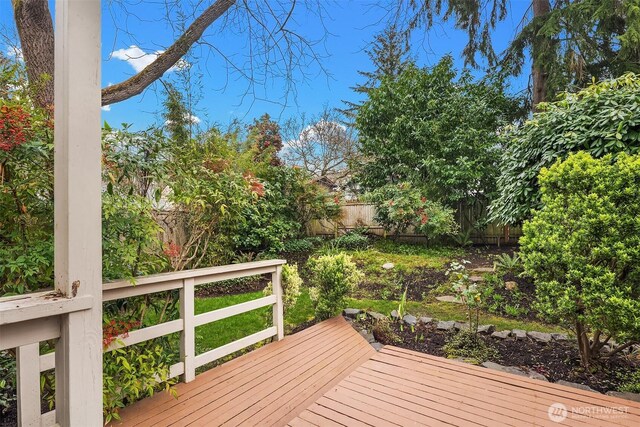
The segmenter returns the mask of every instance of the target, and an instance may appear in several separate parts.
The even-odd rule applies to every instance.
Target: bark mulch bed
[[[598,369],[589,372],[581,368],[578,350],[575,341],[557,341],[546,344],[537,342],[528,338],[519,340],[514,338],[500,339],[479,335],[489,346],[497,351],[497,355],[488,360],[504,366],[514,366],[529,371],[535,371],[547,377],[551,383],[562,380],[586,385],[597,391],[604,393],[608,391],[617,389],[631,373],[640,369],[640,360],[634,360],[629,357],[622,356],[615,356],[610,360],[602,362]],[[400,340],[384,342],[384,337],[376,336],[377,340],[383,343],[437,356],[446,357],[443,347],[453,332],[437,330],[434,323],[425,325],[418,323],[413,330],[406,325],[401,329],[399,323],[390,323],[391,329]],[[373,327],[372,320],[357,320],[357,325],[371,331]]]

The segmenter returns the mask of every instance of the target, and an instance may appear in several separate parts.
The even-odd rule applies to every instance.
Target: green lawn
[[[196,331],[196,345],[198,354],[260,331],[272,324],[270,308],[263,308],[198,327]],[[457,304],[438,302],[425,303],[408,301],[406,305],[406,311],[416,316],[428,316],[443,320],[466,321],[466,315],[464,307]],[[561,328],[537,322],[516,320],[488,314],[481,314],[481,324],[494,324],[497,330],[520,329],[529,331],[554,332],[562,332]],[[262,291],[244,294],[219,297],[196,299],[196,314],[206,312],[262,297]],[[305,288],[296,306],[285,315],[285,329],[287,333],[297,326],[314,318],[313,307],[307,290]],[[374,311],[387,315],[393,310],[398,308],[399,301],[363,299],[348,299],[348,307]]]

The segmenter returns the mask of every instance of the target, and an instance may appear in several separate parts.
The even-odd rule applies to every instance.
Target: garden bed
[[[526,372],[533,372],[543,375],[551,382],[564,381],[586,385],[596,391],[603,393],[618,389],[632,373],[640,369],[640,360],[637,356],[619,355],[601,363],[597,370],[585,371],[580,365],[580,360],[576,342],[571,340],[540,343],[528,337],[517,339],[513,337],[502,339],[494,338],[488,335],[477,335],[495,353],[486,360],[505,366],[516,367]],[[396,346],[440,357],[448,357],[443,347],[455,332],[438,330],[435,323],[417,324],[413,329],[407,325],[403,325],[399,322],[388,322],[393,335],[387,336],[376,334],[376,339],[383,344]],[[355,321],[355,325],[360,329],[373,330],[375,320],[368,318]]]

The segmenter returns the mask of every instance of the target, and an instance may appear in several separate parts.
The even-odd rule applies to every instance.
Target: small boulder
[[[469,270],[472,273],[482,274],[487,273],[491,273],[495,271],[493,267],[476,267]]]
[[[390,270],[394,268],[396,264],[389,262],[382,265],[382,268],[386,270]]]
[[[499,371],[517,375],[522,376],[527,376],[526,372],[519,368],[510,366],[505,366],[492,362],[485,362],[481,365],[486,368]]]
[[[456,303],[462,304],[463,302],[458,298],[454,296],[447,295],[445,296],[440,296],[436,297],[436,300],[443,302],[447,302]]]
[[[495,326],[493,325],[480,325],[478,328],[478,333],[486,334],[490,334],[494,332],[495,330]]]
[[[469,277],[469,280],[474,283],[484,282],[484,277],[482,276],[477,275],[473,275]]]
[[[548,379],[543,375],[535,371],[531,370],[530,369],[527,373],[527,376],[530,378],[534,379],[548,382]]]
[[[640,394],[638,393],[625,392],[613,391],[608,391],[606,394],[610,396],[633,401],[638,402],[640,402]]]
[[[358,309],[351,308],[347,308],[343,310],[343,316],[351,318],[355,318],[360,314],[362,313],[362,310]]]
[[[360,331],[361,336],[370,343],[372,343],[376,341],[372,333],[370,333],[366,330],[361,330],[363,331]]]
[[[390,314],[391,317],[394,321],[399,319],[399,315],[397,310],[393,310]]]
[[[567,341],[569,338],[567,334],[561,333],[551,333],[551,337],[556,341]]]
[[[549,343],[552,339],[552,338],[551,334],[547,333],[532,331],[531,332],[527,332],[527,336],[528,336],[532,339],[538,342],[545,343]]]
[[[525,339],[527,335],[527,332],[523,330],[517,329],[515,329],[511,331],[511,335],[515,337],[517,339]]]
[[[382,343],[376,342],[372,342],[371,345],[376,351],[380,351],[384,346]]]
[[[517,282],[513,281],[509,281],[505,282],[505,288],[510,291],[513,291],[519,288]]]
[[[411,325],[416,325],[417,321],[417,318],[414,316],[410,314],[406,314],[403,318],[403,320],[406,324]]]
[[[371,318],[376,321],[383,321],[388,319],[388,317],[380,313],[374,312],[367,312],[367,315]]]
[[[569,387],[583,390],[587,391],[596,392],[597,394],[597,391],[588,386],[583,384],[575,383],[563,380],[560,380],[555,383],[557,384]]]
[[[439,330],[443,330],[448,331],[454,328],[454,326],[456,322],[452,321],[439,321],[436,327]]]
[[[454,324],[454,328],[457,330],[467,330],[469,329],[469,325],[468,323],[460,322],[455,322]]]
[[[492,333],[491,336],[491,337],[499,339],[505,339],[510,336],[511,331],[507,330],[503,331],[497,331]]]
[[[433,322],[434,319],[430,317],[420,317],[419,320],[420,323],[424,324],[428,324],[432,322]]]

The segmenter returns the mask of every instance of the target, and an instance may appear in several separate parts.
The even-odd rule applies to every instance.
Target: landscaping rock
[[[555,383],[557,384],[565,386],[574,388],[589,391],[598,393],[597,392],[597,391],[586,385],[577,383],[569,382],[564,380],[560,380]]]
[[[511,331],[511,335],[512,335],[517,339],[522,339],[526,338],[527,334],[527,332],[523,330],[515,329]]]
[[[567,341],[569,338],[567,334],[561,333],[551,333],[551,337],[556,341]]]
[[[474,283],[484,282],[484,277],[482,276],[477,275],[473,275],[469,277],[469,280]]]
[[[518,285],[517,282],[513,281],[508,281],[506,282],[505,283],[505,288],[510,291],[512,291],[518,289]]]
[[[383,321],[388,319],[388,317],[380,313],[374,312],[367,312],[367,315],[373,319],[377,321]]]
[[[398,310],[393,310],[390,314],[390,315],[393,320],[397,320],[399,319],[399,315],[397,311]]]
[[[478,328],[478,333],[489,334],[493,333],[495,330],[495,326],[493,325],[480,325]]]
[[[505,331],[497,331],[492,333],[491,336],[491,337],[499,339],[506,339],[511,333],[511,331],[507,330]]]
[[[374,343],[376,341],[372,333],[369,333],[366,329],[361,331],[360,332],[361,336],[370,343]]]
[[[434,319],[430,317],[420,317],[419,320],[420,323],[427,324],[432,323]]]
[[[464,302],[454,296],[450,296],[448,295],[446,296],[442,296],[436,297],[436,300],[443,302],[448,302],[461,304]]]
[[[371,345],[376,351],[380,351],[384,346],[382,343],[376,342],[372,342]]]
[[[454,328],[457,330],[468,330],[469,328],[469,324],[467,323],[459,322],[455,322],[454,324]]]
[[[407,324],[410,325],[416,325],[417,321],[417,318],[414,316],[410,314],[408,314],[403,317],[403,321]]]
[[[394,265],[396,264],[389,262],[382,265],[382,267],[383,269],[388,270],[392,269],[396,266]]]
[[[505,366],[492,362],[485,362],[481,365],[486,368],[517,375],[539,380],[545,381],[549,381],[545,376],[537,372],[532,370],[527,372],[517,367],[511,366]]]
[[[456,322],[452,321],[439,321],[436,328],[439,330],[445,330],[447,331],[453,329]]]
[[[468,270],[472,273],[476,273],[480,274],[487,273],[491,273],[495,271],[493,267],[478,267]]]
[[[513,374],[523,376],[527,376],[526,372],[525,372],[519,368],[510,366],[505,366],[492,362],[485,362],[480,366],[490,369]]]
[[[552,338],[551,334],[547,333],[532,331],[531,332],[527,332],[527,335],[534,340],[538,342],[546,343],[551,342]]]
[[[351,308],[347,308],[343,310],[343,315],[346,317],[352,318],[356,318],[358,315],[362,313],[362,310],[358,309]]]
[[[612,391],[610,391],[605,394],[607,395],[615,397],[633,401],[638,402],[640,402],[640,394],[636,393],[626,392]]]

